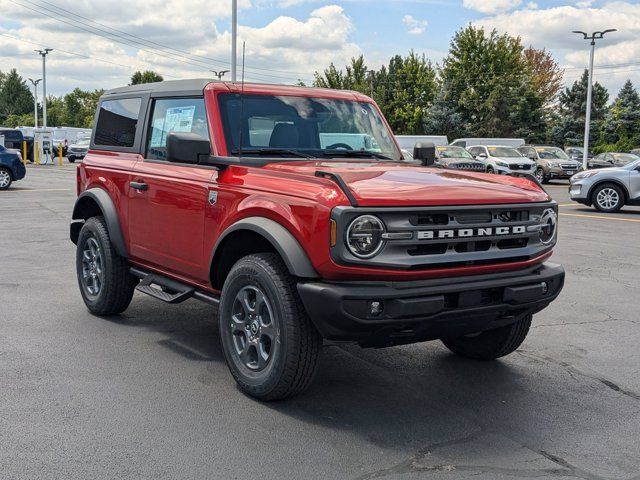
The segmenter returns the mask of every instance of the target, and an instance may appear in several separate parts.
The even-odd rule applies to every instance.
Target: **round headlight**
[[[540,239],[542,244],[547,245],[551,244],[554,240],[556,236],[557,230],[557,215],[553,209],[546,209],[542,215],[540,221],[542,225],[540,232]]]
[[[370,215],[363,215],[352,221],[347,230],[346,237],[346,243],[348,248],[352,254],[359,258],[370,258],[378,254],[384,244],[383,234],[386,230],[383,222],[377,217]]]

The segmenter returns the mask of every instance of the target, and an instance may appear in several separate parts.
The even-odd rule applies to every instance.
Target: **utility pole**
[[[38,54],[42,56],[42,64],[43,74],[42,78],[43,86],[43,128],[47,128],[47,114],[46,81],[46,56],[54,49],[46,48],[43,50],[35,50]]]
[[[588,82],[587,95],[585,126],[584,142],[583,146],[584,150],[583,155],[583,169],[586,170],[588,163],[588,155],[589,143],[590,127],[592,103],[593,67],[594,69],[595,40],[602,39],[606,33],[618,31],[615,29],[608,29],[606,30],[593,32],[590,37],[587,33],[580,31],[574,31],[571,33],[581,34],[585,40],[590,40],[590,46],[591,44]]]
[[[218,80],[221,80],[228,72],[229,74],[229,70],[225,70],[219,71],[211,70],[212,74],[213,72],[216,77],[217,75]]]
[[[232,82],[237,82],[237,0],[232,0],[232,44],[231,53],[232,57],[231,66],[231,70]]]
[[[38,106],[37,108],[38,100],[37,87],[38,83],[43,79],[38,79],[34,80],[30,78],[28,79],[33,86],[34,88],[34,128],[38,129]]]

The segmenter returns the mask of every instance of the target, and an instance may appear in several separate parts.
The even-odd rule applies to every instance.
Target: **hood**
[[[474,163],[485,164],[479,160],[474,158],[460,157],[447,157],[445,158],[441,158],[437,159],[438,162],[442,164],[461,163]]]
[[[283,171],[312,176],[318,171],[339,175],[345,183],[357,201],[359,206],[421,206],[499,204],[541,202],[550,200],[549,196],[537,185],[529,179],[472,172],[447,170],[408,165],[397,163],[352,161],[344,162],[301,161],[275,163],[264,166],[265,170]]]

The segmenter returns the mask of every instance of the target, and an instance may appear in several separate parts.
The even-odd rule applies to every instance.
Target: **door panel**
[[[168,272],[199,281],[206,280],[209,258],[203,253],[204,217],[212,177],[216,172],[204,167],[178,165],[165,162],[145,160],[136,164],[133,177],[133,182],[146,185],[146,190],[130,188],[129,197],[131,254],[133,258]]]

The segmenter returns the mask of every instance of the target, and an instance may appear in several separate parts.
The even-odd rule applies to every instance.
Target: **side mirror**
[[[486,153],[481,153],[476,156],[477,159],[486,159],[488,158]]]
[[[434,143],[430,142],[419,142],[415,144],[413,152],[414,159],[418,160],[425,166],[432,166],[435,164],[436,156],[436,147]]]
[[[167,158],[168,162],[198,164],[201,156],[209,157],[211,154],[211,145],[209,140],[196,134],[188,132],[170,132],[167,136]]]

